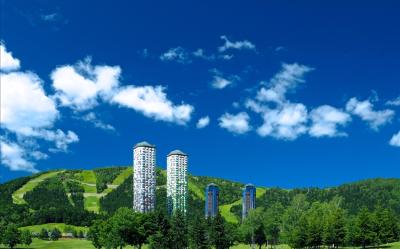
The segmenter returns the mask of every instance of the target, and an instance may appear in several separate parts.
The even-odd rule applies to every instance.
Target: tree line
[[[400,240],[400,232],[399,219],[393,210],[378,206],[374,209],[363,208],[356,214],[350,214],[341,207],[342,198],[335,198],[331,201],[323,203],[319,202],[308,203],[304,194],[298,194],[287,208],[278,203],[272,205],[268,208],[259,208],[251,210],[247,218],[239,224],[228,223],[219,213],[215,218],[206,219],[201,215],[187,216],[179,212],[170,217],[159,211],[147,214],[136,213],[131,208],[120,208],[112,216],[107,219],[96,220],[89,230],[88,237],[96,248],[104,248],[109,249],[120,248],[130,245],[140,249],[145,243],[152,249],[181,249],[185,248],[196,249],[227,249],[236,244],[242,243],[250,245],[256,245],[260,248],[264,245],[274,248],[279,244],[286,244],[295,249],[311,248],[315,249],[324,247],[333,249],[346,246],[359,247],[376,246],[393,242]]]

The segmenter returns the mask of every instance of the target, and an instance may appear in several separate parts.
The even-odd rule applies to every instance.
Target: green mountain
[[[22,226],[58,222],[82,226],[90,224],[91,219],[97,215],[104,215],[111,214],[121,207],[132,207],[132,167],[109,167],[90,170],[56,170],[16,179],[0,185],[0,215]],[[286,208],[297,194],[304,194],[309,202],[327,202],[340,196],[342,206],[349,214],[353,214],[363,207],[372,208],[379,206],[391,208],[400,216],[400,179],[371,179],[326,189],[314,188],[306,188],[289,190],[278,188],[257,188],[257,206],[266,208],[279,202]],[[220,211],[227,221],[234,223],[239,222],[241,213],[241,189],[245,184],[217,178],[189,175],[189,212],[201,214],[204,212],[204,192],[206,185],[212,182],[217,184],[220,188]],[[157,169],[157,209],[166,210],[166,170]]]

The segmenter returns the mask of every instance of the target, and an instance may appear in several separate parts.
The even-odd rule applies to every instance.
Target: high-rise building
[[[205,208],[205,216],[206,218],[210,217],[214,217],[218,214],[219,208],[219,189],[217,185],[213,183],[207,185],[205,193],[206,197]]]
[[[186,214],[187,208],[188,184],[187,173],[188,155],[179,150],[174,150],[168,154],[167,159],[167,205],[169,214],[173,214],[175,211],[179,210]]]
[[[156,190],[156,150],[155,146],[150,144],[146,142],[141,142],[136,144],[133,151],[133,165],[134,169],[133,180],[133,191],[134,195],[133,202],[133,207],[135,211],[143,213],[149,212],[155,209],[156,196],[155,198]]]
[[[255,209],[256,193],[256,188],[255,186],[251,184],[246,184],[243,190],[242,209],[242,220],[246,218],[250,210]]]

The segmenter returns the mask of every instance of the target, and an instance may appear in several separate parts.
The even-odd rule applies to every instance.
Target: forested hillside
[[[109,215],[114,213],[119,207],[132,207],[132,167],[109,167],[92,170],[61,170],[41,173],[28,177],[19,178],[0,185],[0,215],[9,221],[23,226],[53,222],[60,222],[75,225],[89,225],[94,218],[100,215]],[[315,188],[308,188],[287,190],[278,188],[265,188],[257,193],[263,193],[257,197],[257,206],[267,209],[278,204],[285,208],[290,206],[294,198],[300,194],[305,196],[306,201],[310,203],[318,202],[327,203],[339,197],[341,207],[349,214],[355,214],[364,207],[371,210],[378,206],[389,208],[400,216],[400,179],[371,179],[325,189]],[[216,178],[189,175],[189,212],[196,214],[202,214],[204,209],[204,190],[207,184],[214,182],[220,187],[220,203],[223,215],[228,221],[237,223],[241,214],[241,189],[244,184]],[[165,210],[166,204],[166,170],[157,169],[157,210]]]

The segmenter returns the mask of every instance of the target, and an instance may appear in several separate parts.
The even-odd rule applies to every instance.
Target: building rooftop
[[[138,143],[134,146],[134,148],[141,147],[148,147],[155,148],[155,145],[153,145],[147,142],[147,141],[143,141]]]
[[[252,187],[250,188],[255,188],[255,185],[251,184],[246,184],[245,187],[246,188],[250,187],[248,188]]]
[[[171,151],[168,155],[169,156],[174,155],[178,155],[187,156],[187,154],[179,150],[175,150]]]
[[[214,186],[218,187],[219,186],[214,183],[211,183],[207,185],[207,187]]]

